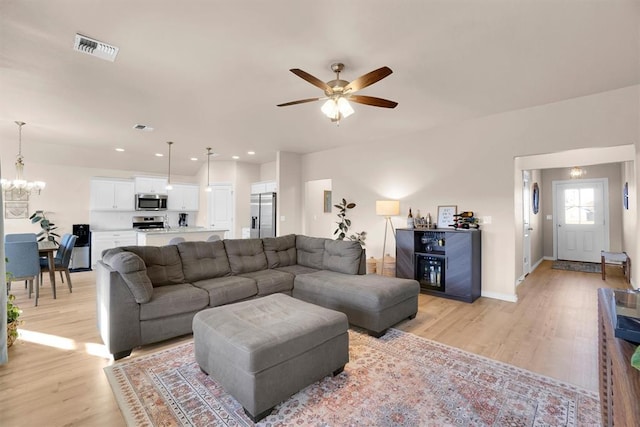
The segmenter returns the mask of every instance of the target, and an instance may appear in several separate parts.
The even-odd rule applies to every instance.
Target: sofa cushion
[[[329,239],[323,238],[312,237],[297,235],[296,238],[297,260],[297,264],[321,270],[323,267],[324,241]]]
[[[105,251],[102,261],[120,274],[132,293],[136,302],[140,304],[147,303],[152,298],[153,292],[153,286],[147,274],[144,261],[134,253],[120,250]]]
[[[292,274],[296,276],[300,274],[306,274],[315,272],[320,271],[320,270],[309,267],[303,266],[298,264],[294,264],[296,265],[293,265],[282,267],[275,268],[276,271],[281,271],[286,272]]]
[[[360,263],[360,259],[362,255],[363,251],[360,243],[354,241],[342,240],[327,240],[324,242],[323,269],[346,274],[358,274]]]
[[[223,241],[228,258],[232,274],[236,275],[246,273],[263,270],[267,270],[267,260],[263,248],[263,244],[261,239],[225,239]]]
[[[182,262],[182,268],[184,276],[186,282],[192,283],[201,280],[231,275],[231,270],[225,249],[222,241],[204,242],[206,241],[181,242],[177,246]]]
[[[263,245],[265,254],[267,258],[268,267],[269,269],[293,265],[297,264],[296,239],[295,234],[286,235],[286,236],[263,238]]]
[[[241,277],[250,278],[256,282],[258,290],[258,295],[262,296],[280,292],[289,293],[290,295],[294,282],[294,277],[292,274],[281,271],[267,269],[263,270],[241,274]]]
[[[154,287],[169,285],[180,284],[185,282],[184,275],[182,269],[182,263],[176,245],[169,245],[160,247],[148,246],[130,246],[122,247],[122,249],[137,254],[144,262],[146,266],[148,275]]]
[[[154,295],[148,303],[140,305],[140,320],[149,320],[198,311],[206,308],[209,302],[209,294],[204,290],[188,284],[180,284],[169,286],[162,286],[154,289]]]
[[[258,292],[258,288],[255,281],[249,278],[237,276],[226,276],[198,281],[193,283],[194,286],[206,290],[209,294],[209,306],[212,307],[233,303],[256,296]]]

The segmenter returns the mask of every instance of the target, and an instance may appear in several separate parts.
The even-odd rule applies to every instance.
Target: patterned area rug
[[[559,260],[553,262],[552,268],[554,269],[574,271],[593,273],[601,273],[601,264],[599,263],[582,262],[572,261],[565,261]]]
[[[392,329],[379,340],[350,330],[350,361],[340,375],[326,378],[307,387],[278,406],[274,412],[260,422],[259,426],[560,426],[600,426],[599,400],[596,394],[516,367],[491,360],[406,333]],[[119,362],[105,369],[121,410],[129,426],[249,426],[254,425],[244,414],[240,405],[211,378],[200,371],[193,354],[193,343],[188,343],[153,354]]]

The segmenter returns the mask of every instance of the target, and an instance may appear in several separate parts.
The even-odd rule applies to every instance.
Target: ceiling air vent
[[[114,61],[119,50],[119,48],[76,33],[74,46],[74,50],[112,62]]]
[[[137,130],[148,131],[153,131],[154,129],[155,128],[142,124],[137,124],[132,127]]]

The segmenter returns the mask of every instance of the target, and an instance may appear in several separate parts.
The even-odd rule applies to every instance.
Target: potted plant
[[[22,312],[19,307],[14,304],[15,299],[15,295],[9,294],[7,297],[7,347],[11,347],[17,338],[18,337],[18,333],[17,329],[20,324],[19,317]],[[5,283],[8,283],[11,276],[11,272],[5,272]],[[5,257],[5,263],[8,261]]]
[[[21,322],[20,323],[19,317],[22,312],[19,307],[14,304],[15,299],[15,295],[9,294],[7,298],[7,347],[11,347],[17,338],[18,337],[18,333],[17,329]]]
[[[40,223],[41,231],[37,235],[38,241],[47,240],[53,242],[56,246],[60,243],[55,239],[61,236],[53,231],[58,228],[55,224],[49,221],[46,217],[44,210],[36,210],[29,218],[32,224]]]
[[[363,247],[365,246],[366,232],[364,231],[353,234],[347,236],[349,228],[351,227],[351,220],[346,217],[348,210],[356,207],[356,204],[352,202],[348,202],[343,197],[341,203],[333,205],[339,210],[337,215],[340,220],[338,223],[338,228],[334,231],[334,235],[337,235],[336,240],[342,240],[346,239],[359,242]]]

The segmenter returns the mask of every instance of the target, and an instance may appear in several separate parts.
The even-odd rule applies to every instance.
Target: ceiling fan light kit
[[[325,97],[310,98],[279,104],[278,107],[288,106],[293,105],[321,100],[326,100],[320,110],[333,122],[339,123],[341,119],[352,115],[354,111],[349,102],[350,101],[367,105],[386,108],[396,108],[397,102],[379,98],[362,95],[354,95],[355,92],[373,84],[391,74],[392,70],[388,67],[382,67],[357,78],[351,82],[340,79],[340,73],[344,68],[344,64],[340,63],[334,63],[331,67],[332,71],[336,73],[336,78],[326,83],[300,69],[291,69],[290,71],[303,79],[324,91]]]

